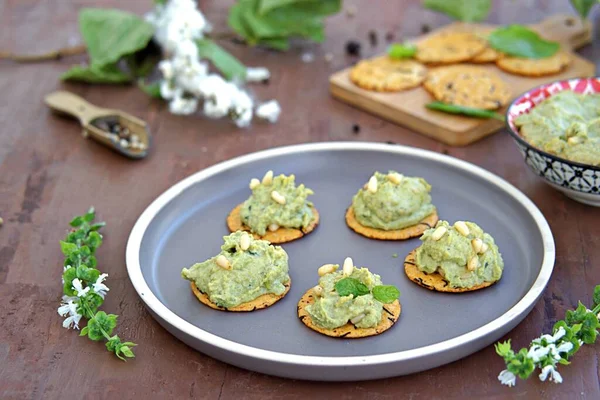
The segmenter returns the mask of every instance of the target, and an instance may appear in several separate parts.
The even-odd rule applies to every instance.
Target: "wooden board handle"
[[[71,115],[79,119],[82,125],[85,126],[93,119],[103,114],[103,109],[97,107],[89,103],[82,98],[72,93],[65,91],[57,91],[52,93],[51,93],[45,97],[45,103],[54,110]]]
[[[560,14],[548,18],[539,23],[532,25],[531,28],[535,30],[546,39],[559,42],[564,47],[568,49],[577,49],[591,42],[591,36],[592,32],[591,23],[587,20],[584,21],[580,18],[574,15]]]

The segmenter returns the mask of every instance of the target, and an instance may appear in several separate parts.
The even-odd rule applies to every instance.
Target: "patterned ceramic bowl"
[[[514,123],[515,118],[522,114],[527,113],[539,103],[558,92],[568,90],[586,94],[600,93],[600,77],[592,78],[578,78],[545,84],[533,89],[518,97],[509,107],[506,115],[508,128],[525,160],[526,164],[547,183],[575,200],[589,205],[600,206],[600,168],[572,161],[553,155],[534,147],[522,138]]]

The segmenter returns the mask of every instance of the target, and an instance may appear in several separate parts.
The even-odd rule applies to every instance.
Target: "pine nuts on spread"
[[[276,191],[272,191],[271,194],[271,198],[276,202],[279,204],[284,205],[286,204],[286,200],[285,197],[278,192]]]
[[[279,225],[278,225],[274,223],[268,226],[268,230],[272,232],[274,232],[278,230],[279,229]]]
[[[369,180],[367,186],[367,190],[372,193],[376,193],[378,184],[377,179],[375,176],[372,176]]]
[[[476,270],[479,265],[479,260],[477,256],[474,256],[468,261],[467,268],[469,271],[473,271]]]
[[[351,275],[354,269],[354,264],[352,258],[348,257],[344,260],[343,266],[343,270],[342,271],[344,276],[348,276]]]
[[[242,251],[247,251],[250,245],[250,238],[248,234],[247,233],[243,233],[240,239],[240,247]]]
[[[447,230],[444,226],[439,226],[441,227],[436,228],[432,234],[431,235],[431,239],[435,241],[437,241],[439,240],[446,234]]]
[[[232,267],[228,259],[223,255],[219,255],[218,257],[217,255],[216,261],[217,265],[222,268],[227,270],[231,270],[233,268]]]
[[[387,175],[388,180],[395,184],[399,184],[404,177],[402,174],[396,173],[392,173]]]
[[[323,276],[333,272],[336,270],[336,266],[333,264],[325,264],[318,269],[318,274],[319,276]]]
[[[457,221],[456,223],[455,221],[454,227],[460,234],[464,236],[468,236],[470,232],[469,228],[468,227],[464,221]]]
[[[262,180],[262,184],[269,185],[272,183],[273,179],[273,171],[271,170],[269,170],[264,176]]]
[[[259,186],[260,185],[260,181],[256,178],[252,178],[249,184],[249,188],[252,190]]]

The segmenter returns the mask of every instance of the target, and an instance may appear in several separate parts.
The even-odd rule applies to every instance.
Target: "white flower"
[[[270,78],[270,73],[268,69],[264,67],[247,67],[246,70],[246,81],[249,82],[258,82],[263,81]]]
[[[567,353],[573,349],[573,344],[570,342],[567,342],[563,343],[559,346],[556,348],[556,352],[559,353]]]
[[[550,373],[550,381],[554,381],[556,383],[562,383],[562,378],[558,371],[556,371],[554,366],[552,365],[548,365],[543,368],[541,374],[540,372],[539,379],[544,382]]]
[[[183,93],[182,89],[174,85],[173,82],[166,80],[162,80],[160,84],[160,93],[162,98],[166,100],[170,100],[176,97],[180,97]]]
[[[550,349],[549,347],[543,347],[539,345],[535,344],[530,348],[530,349],[527,355],[531,360],[535,363],[539,362],[541,358],[546,356],[549,353]]]
[[[252,113],[253,115],[252,109],[247,109],[247,110],[240,114],[236,117],[234,117],[234,121],[236,125],[237,126],[241,128],[247,127],[249,126],[252,119]]]
[[[186,98],[179,96],[173,99],[169,104],[169,109],[171,113],[179,115],[188,115],[192,114],[196,111],[198,104],[198,100],[194,98]]]
[[[84,290],[82,287],[82,282],[77,278],[75,278],[72,282],[73,288],[77,293],[77,297],[82,297],[86,295],[89,292],[90,288],[88,287],[87,286]]]
[[[272,123],[276,122],[281,112],[281,108],[279,104],[275,99],[270,101],[262,104],[257,107],[256,112],[257,117],[267,120]]]
[[[169,60],[162,60],[162,61],[158,63],[158,67],[162,74],[164,79],[169,80],[171,80],[174,76],[174,68],[173,63]]]
[[[75,329],[79,329],[78,324],[82,316],[77,311],[77,304],[74,302],[72,296],[70,299],[68,296],[63,296],[63,302],[66,297],[69,299],[58,307],[58,313],[63,317],[69,316],[63,321],[63,327],[69,329],[72,327]]]
[[[198,60],[198,49],[195,43],[191,40],[184,40],[179,43],[175,49],[174,54],[175,52],[175,57],[182,58],[187,58],[191,60]]]
[[[155,32],[154,39],[168,52],[174,52],[180,41],[193,39],[202,38],[204,31],[208,31],[210,28],[201,12],[197,8],[195,2],[191,0],[169,0],[166,5],[157,5],[154,11],[146,15],[146,20],[155,27]]]
[[[554,343],[565,335],[566,333],[565,329],[561,326],[554,335],[549,335],[547,334],[543,335],[538,339],[534,340],[534,343],[538,343],[537,344],[541,343],[541,341],[545,339],[548,344],[550,344]]]
[[[511,372],[505,369],[499,374],[498,378],[501,383],[510,387],[515,386],[516,382],[516,376]]]
[[[106,293],[110,290],[107,286],[103,284],[103,282],[109,274],[103,273],[98,277],[96,281],[92,286],[94,292],[95,292],[103,298],[105,297]]]

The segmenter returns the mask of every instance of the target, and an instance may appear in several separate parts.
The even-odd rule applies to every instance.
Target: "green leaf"
[[[107,314],[103,311],[98,311],[93,318],[88,321],[88,337],[92,340],[97,341],[102,339],[106,337],[106,335],[110,336],[117,323],[117,316],[113,314]]]
[[[86,327],[84,327],[81,331],[79,336],[86,336],[88,333],[89,329],[86,325]]]
[[[392,285],[378,285],[373,288],[372,293],[374,298],[382,303],[387,304],[391,303],[398,299],[400,295],[400,291],[396,287]]]
[[[507,360],[513,357],[514,357],[514,353],[512,350],[511,345],[511,341],[510,339],[504,342],[499,342],[495,344],[495,349],[497,354]]]
[[[535,369],[535,366],[533,362],[527,355],[528,352],[527,349],[523,348],[516,354],[515,354],[514,358],[510,359],[507,364],[507,368],[508,370],[522,379],[527,379]]]
[[[388,49],[388,56],[393,59],[401,59],[412,58],[416,54],[417,50],[416,46],[409,44],[402,44],[396,43],[391,45]]]
[[[463,115],[471,117],[488,119],[490,118],[497,119],[503,121],[505,120],[504,116],[494,111],[476,108],[457,105],[442,102],[438,101],[434,101],[426,104],[426,108],[437,111],[453,114]]]
[[[64,241],[60,241],[60,245],[62,253],[66,256],[68,257],[72,255],[74,253],[78,251],[78,247],[77,245],[73,243],[69,243]]]
[[[61,75],[60,79],[67,81],[76,81],[89,83],[106,84],[116,84],[127,83],[131,81],[131,77],[120,70],[115,63],[110,65],[102,66],[92,65],[88,67],[75,66]]]
[[[104,222],[99,222],[90,226],[90,231],[96,231],[105,226],[107,224]]]
[[[147,84],[144,83],[143,80],[138,80],[138,87],[148,95],[153,98],[156,98],[161,99],[160,83],[159,81]]]
[[[423,3],[424,7],[444,14],[456,20],[471,22],[482,21],[486,19],[489,14],[491,7],[491,0],[424,0]]]
[[[598,0],[570,0],[570,2],[573,7],[578,13],[579,15],[582,19],[587,18],[591,9],[593,5],[599,2]]]
[[[594,288],[593,297],[593,307],[591,308],[596,308],[599,304],[600,306],[600,285],[598,285]]]
[[[264,39],[260,40],[259,44],[272,49],[276,50],[285,51],[289,49],[290,48],[290,44],[288,39],[284,38],[267,38],[269,39]]]
[[[244,80],[246,75],[246,67],[238,61],[235,57],[213,41],[209,39],[200,39],[196,41],[200,57],[209,59],[220,72],[229,80],[235,79]]]
[[[65,295],[70,296],[75,296],[77,292],[73,289],[72,281],[77,278],[77,273],[76,268],[71,267],[65,270],[62,277],[64,282],[63,287],[63,291]]]
[[[92,222],[95,218],[95,211],[94,207],[90,207],[90,208],[83,217],[84,221],[88,223]]]
[[[124,56],[145,48],[153,36],[154,30],[153,26],[135,14],[113,9],[84,8],[80,13],[79,20],[80,29],[91,60],[91,64],[102,66],[115,63]]]
[[[101,273],[97,269],[93,268],[89,268],[85,265],[81,265],[76,268],[77,279],[78,278],[83,281],[89,286],[94,283],[95,283]]]
[[[559,43],[543,40],[537,33],[522,25],[511,25],[499,28],[493,31],[488,37],[488,41],[491,47],[501,52],[512,56],[526,58],[536,59],[549,57],[553,55],[558,51],[560,47]]]
[[[348,277],[342,279],[335,283],[334,287],[337,293],[341,296],[345,296],[352,295],[355,297],[371,293],[368,287],[357,279]]]
[[[114,335],[109,339],[105,345],[109,351],[114,352],[116,351],[121,344],[120,338],[116,335]]]
[[[92,255],[98,247],[102,244],[102,237],[98,232],[94,231],[93,231],[88,235],[88,239],[87,242],[91,249]]]
[[[581,331],[579,332],[579,336],[582,341],[587,344],[591,344],[595,343],[598,334],[597,330],[600,325],[597,317],[594,313],[588,312],[585,316],[582,325]]]
[[[84,296],[79,299],[80,304],[78,309],[81,314],[87,318],[93,317],[96,313],[98,308],[104,302],[103,298],[94,292],[90,291]]]
[[[579,324],[583,322],[587,313],[587,308],[579,301],[578,307],[574,310],[568,310],[565,315],[565,321],[568,326],[572,326],[576,324]]]
[[[120,349],[122,353],[125,357],[131,358],[135,357],[134,353],[132,351],[128,346],[124,345],[120,347]]]
[[[70,225],[73,227],[78,227],[82,225],[84,221],[84,220],[83,216],[77,216],[70,221]]]

